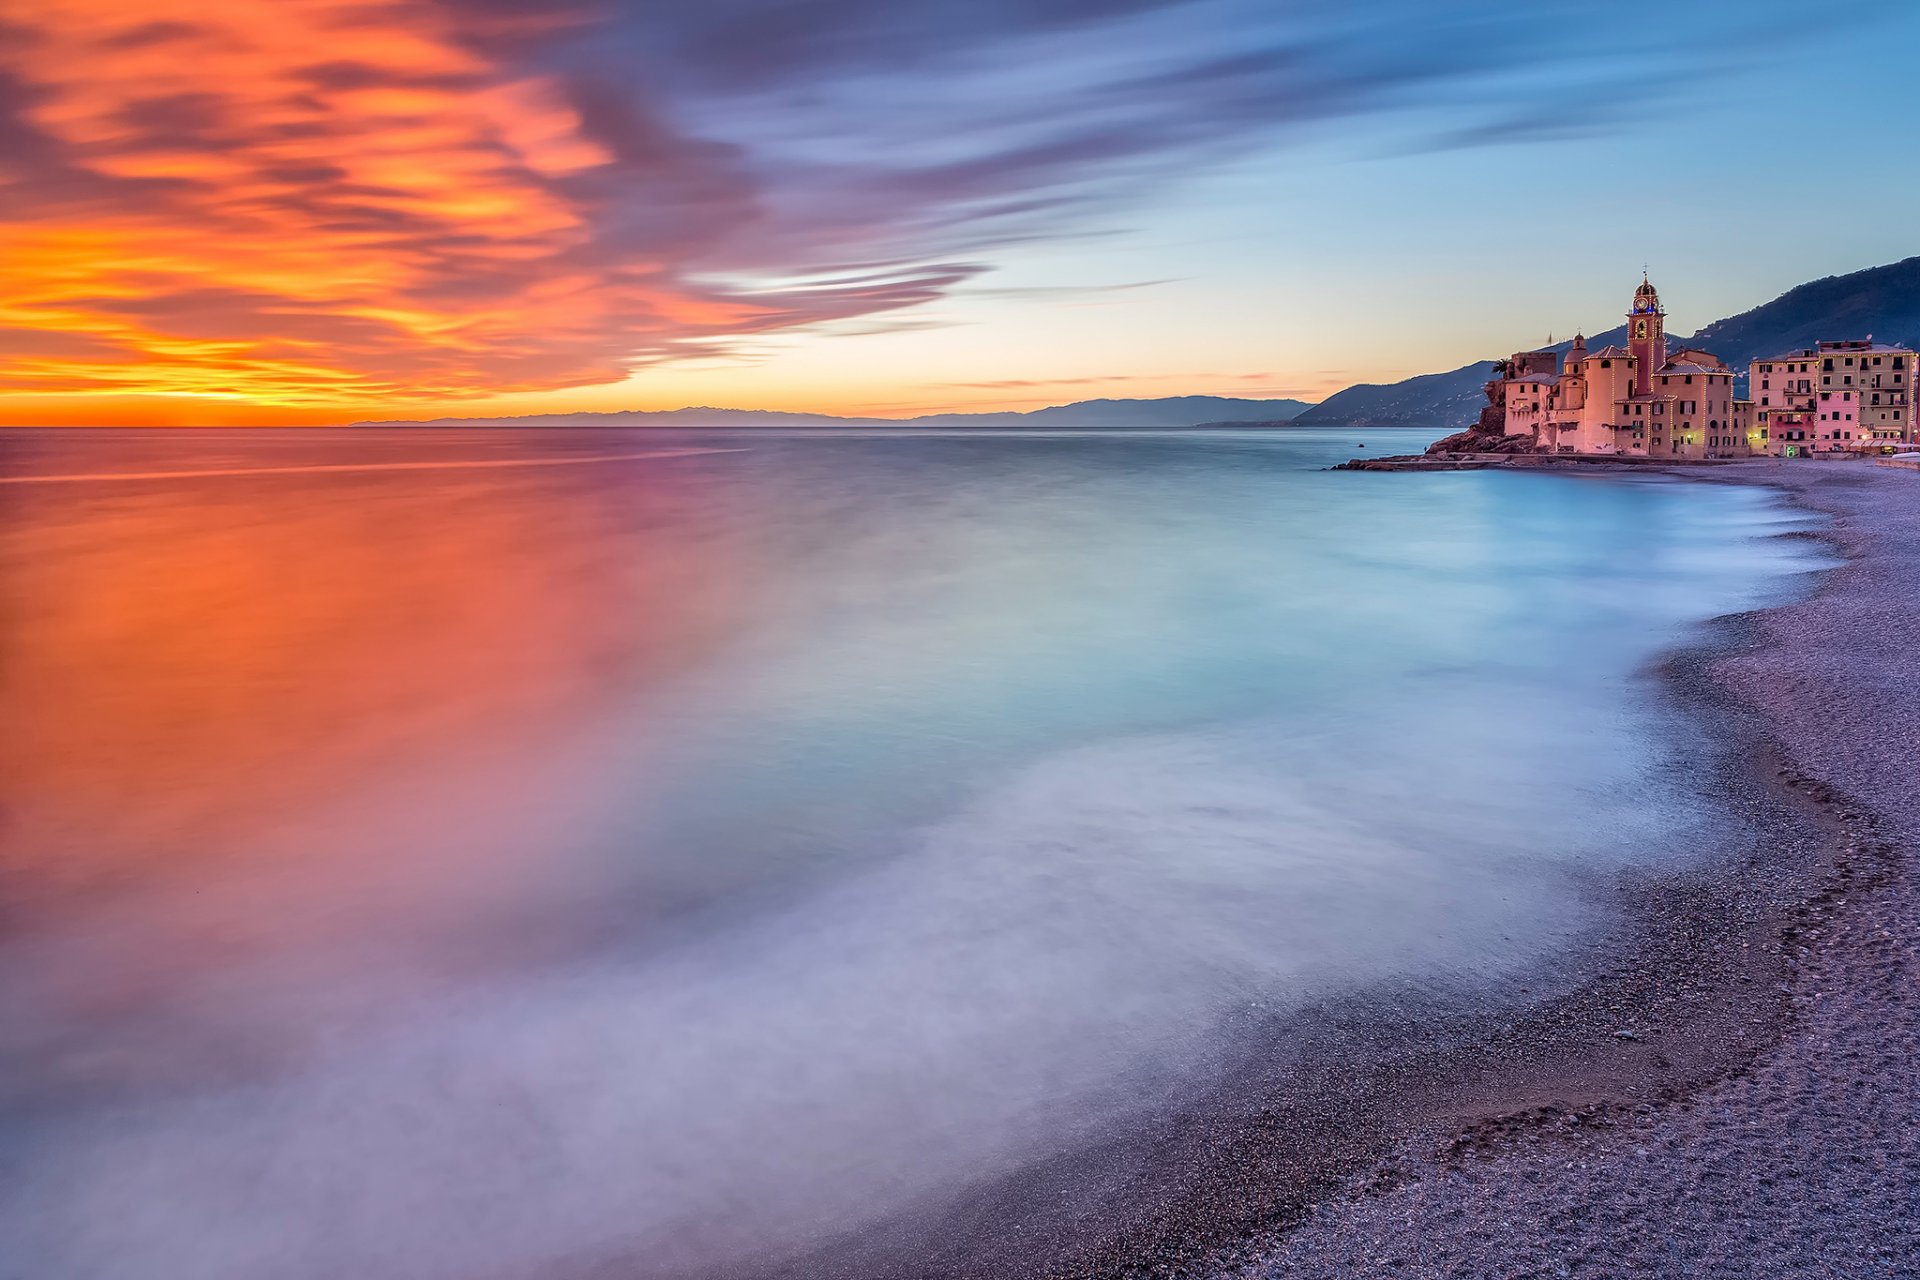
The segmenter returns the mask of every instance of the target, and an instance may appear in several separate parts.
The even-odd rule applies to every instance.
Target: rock
[[[1542,452],[1532,435],[1505,435],[1496,430],[1488,431],[1477,425],[1467,430],[1445,438],[1428,446],[1427,455],[1474,453],[1515,455]]]

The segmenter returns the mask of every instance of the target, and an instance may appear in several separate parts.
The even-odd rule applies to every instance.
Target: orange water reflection
[[[736,543],[710,514],[696,466],[669,461],[559,471],[266,477],[17,489],[1,494],[0,595],[7,611],[0,695],[10,727],[0,746],[7,801],[3,864],[17,885],[40,892],[102,884],[188,860],[252,857],[247,831],[387,776],[503,737],[534,738],[670,678],[726,635],[745,585]]]

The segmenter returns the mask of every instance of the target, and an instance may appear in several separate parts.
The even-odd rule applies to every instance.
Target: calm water
[[[1581,887],[1617,871],[1709,857],[1725,820],[1702,795],[1699,747],[1642,668],[1702,619],[1778,597],[1810,562],[1765,494],[1644,477],[1328,474],[1331,461],[1416,447],[1425,437],[1391,432],[1003,437],[622,433],[13,433],[0,440],[5,826],[0,829],[0,1275],[451,1279],[744,1270],[1121,1127],[1233,1064],[1235,1026],[1331,997],[1410,989],[1444,1002],[1505,999],[1606,924]]]

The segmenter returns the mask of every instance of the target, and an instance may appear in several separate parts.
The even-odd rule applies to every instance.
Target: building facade
[[[1912,395],[1915,352],[1900,346],[1877,343],[1870,337],[1864,340],[1822,341],[1810,347],[1751,362],[1748,381],[1757,425],[1775,455],[1791,456],[1888,450],[1915,443]]]
[[[1682,459],[1736,458],[1765,454],[1784,456],[1892,448],[1915,441],[1911,386],[1915,353],[1872,341],[1833,341],[1749,365],[1749,396],[1737,397],[1734,370],[1717,355],[1695,347],[1670,348],[1665,329],[1666,314],[1655,287],[1644,277],[1627,315],[1626,344],[1589,350],[1583,336],[1576,337],[1563,362],[1554,350],[1521,351],[1495,367],[1500,376],[1488,386],[1489,409],[1502,418],[1506,435],[1531,437],[1538,452]]]
[[[1651,282],[1643,279],[1627,315],[1627,343],[1589,350],[1583,336],[1576,337],[1563,365],[1554,351],[1519,352],[1504,363],[1506,434],[1532,435],[1543,452],[1671,458],[1739,457],[1752,453],[1751,411],[1734,396],[1734,372],[1716,354],[1693,348],[1670,349],[1665,329],[1666,313]]]

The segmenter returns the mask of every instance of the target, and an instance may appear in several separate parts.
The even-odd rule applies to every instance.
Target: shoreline
[[[900,1223],[777,1269],[780,1276],[1034,1277],[1218,1277],[1511,1274],[1498,1264],[1479,1269],[1448,1252],[1449,1222],[1429,1232],[1438,1253],[1421,1271],[1386,1232],[1373,1240],[1349,1216],[1380,1211],[1398,1193],[1509,1158],[1565,1157],[1594,1135],[1632,1133],[1751,1068],[1791,1037],[1796,1009],[1785,989],[1797,979],[1796,941],[1876,872],[1880,840],[1833,789],[1799,766],[1762,713],[1735,696],[1714,671],[1730,655],[1764,653],[1766,617],[1817,600],[1843,565],[1819,569],[1810,593],[1773,608],[1712,620],[1647,670],[1668,702],[1712,749],[1712,777],[1699,782],[1729,798],[1745,829],[1703,867],[1596,878],[1590,889],[1620,908],[1618,923],[1571,957],[1546,999],[1521,987],[1490,1009],[1448,1010],[1414,992],[1392,992],[1319,1010],[1282,1028],[1252,1029],[1250,1059],[1205,1096],[1104,1145],[1009,1175],[951,1210]],[[1754,484],[1749,477],[1673,469],[1688,478]],[[1772,535],[1815,539],[1846,550],[1823,531]]]
[[[1908,856],[1917,828],[1912,785],[1893,789],[1920,720],[1915,698],[1894,698],[1905,637],[1920,637],[1920,521],[1905,511],[1920,494],[1900,472],[1863,462],[1816,467],[1755,460],[1726,475],[1673,469],[1687,480],[1765,485],[1830,522],[1816,537],[1843,556],[1804,598],[1720,621],[1744,642],[1690,646],[1672,654],[1663,673],[1682,700],[1705,702],[1754,730],[1743,749],[1745,786],[1777,809],[1761,826],[1764,863],[1724,868],[1727,889],[1764,867],[1777,880],[1757,886],[1770,902],[1759,915],[1693,938],[1696,957],[1722,951],[1741,933],[1780,969],[1764,1031],[1698,1080],[1642,1098],[1632,1089],[1580,1099],[1575,1088],[1541,1104],[1513,1091],[1484,1118],[1433,1117],[1301,1218],[1196,1274],[1242,1277],[1704,1274],[1893,1276],[1920,1242],[1920,1096],[1910,1078],[1920,1035],[1897,984],[1920,954],[1920,933],[1890,925],[1920,923]],[[1756,972],[1738,987],[1766,988]]]

